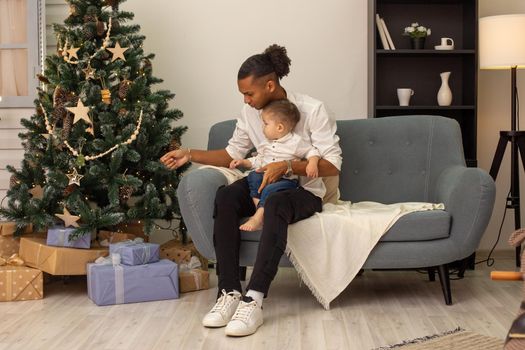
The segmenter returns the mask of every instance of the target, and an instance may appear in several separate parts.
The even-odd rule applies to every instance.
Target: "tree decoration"
[[[75,167],[72,172],[67,174],[69,181],[68,185],[75,185],[80,186],[80,181],[84,176],[79,174]]]
[[[125,99],[129,91],[131,85],[131,81],[127,79],[125,79],[121,81],[119,85],[118,95],[120,99]]]
[[[16,175],[11,175],[10,178],[9,187],[12,188],[13,188],[19,184],[20,184],[20,182],[18,178],[17,179]]]
[[[31,190],[30,188],[29,193],[34,197],[32,198],[41,199],[43,198],[44,190],[40,185],[36,185]]]
[[[132,186],[126,185],[125,186],[121,186],[119,189],[119,201],[122,203],[128,201],[133,193],[134,189]]]
[[[126,60],[123,53],[129,49],[129,47],[124,47],[123,49],[117,41],[114,48],[107,48],[107,50],[111,52],[113,55],[111,62],[112,62],[118,59]]]
[[[69,211],[64,206],[63,213],[61,214],[56,214],[54,215],[64,221],[64,226],[67,227],[71,227],[69,226],[75,227],[79,227],[79,224],[76,222],[81,218],[78,216],[71,215]]]
[[[108,105],[111,104],[111,93],[109,89],[103,89],[102,88],[101,93],[102,102]]]
[[[81,99],[79,99],[76,107],[66,107],[66,109],[74,114],[74,117],[73,124],[75,124],[81,120],[84,120],[87,124],[91,125],[93,124],[91,120],[88,115],[90,108],[89,106],[85,107]]]
[[[86,68],[81,70],[84,72],[85,76],[85,80],[94,79],[95,79],[95,68],[94,70],[91,66],[91,62],[88,62],[88,64]]]

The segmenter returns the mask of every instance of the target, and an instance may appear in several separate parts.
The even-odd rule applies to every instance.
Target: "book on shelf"
[[[380,38],[382,43],[383,49],[387,50],[391,50],[390,49],[383,26],[382,27],[381,19],[379,15],[380,14],[376,14],[376,23]]]
[[[381,23],[385,33],[386,38],[388,42],[390,49],[394,50],[396,49],[393,42],[387,27],[385,22],[384,19],[385,18],[380,18]]]

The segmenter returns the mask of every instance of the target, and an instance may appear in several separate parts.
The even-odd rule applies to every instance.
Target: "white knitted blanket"
[[[375,202],[363,202],[355,203],[339,201],[338,204],[323,204],[323,211],[289,226],[286,253],[302,279],[325,309],[329,309],[330,302],[338,296],[350,283],[363,265],[371,251],[380,239],[402,216],[416,211],[437,210],[444,210],[444,204],[438,204],[417,202],[397,203],[388,205]],[[225,175],[229,184],[244,176],[241,172],[219,167],[206,166],[202,167],[216,169]]]
[[[338,296],[350,283],[363,265],[371,251],[380,239],[395,223],[402,216],[412,212],[439,209],[444,209],[444,204],[420,203],[399,203],[387,205],[374,202],[363,202],[353,203],[340,201],[337,205],[331,204],[324,204],[322,213],[317,213],[309,218],[298,222],[289,226],[286,253],[302,279],[325,309],[329,309],[330,302]]]

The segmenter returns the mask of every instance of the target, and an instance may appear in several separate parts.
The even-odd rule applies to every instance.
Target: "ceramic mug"
[[[445,47],[446,46],[454,46],[454,40],[452,38],[442,37],[441,40],[441,46]]]
[[[408,106],[411,96],[415,94],[414,90],[413,90],[409,88],[398,88],[397,90],[397,94],[400,106]]]

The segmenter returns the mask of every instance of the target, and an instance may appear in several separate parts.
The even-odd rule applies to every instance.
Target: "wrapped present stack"
[[[88,264],[87,270],[88,296],[98,306],[171,299],[175,299],[179,297],[178,265],[170,260],[164,259],[160,260],[158,244],[150,243],[145,243],[139,239],[132,241],[110,244],[109,248],[111,253],[110,257],[98,259],[95,263]]]
[[[69,236],[75,229],[56,226],[48,230],[47,238],[37,237],[22,237],[20,241],[20,248],[19,253],[21,258],[25,261],[26,265],[35,268],[53,275],[86,275],[86,264],[93,262],[100,257],[108,256],[108,248],[100,246],[96,241],[92,243],[90,235],[82,237],[76,240],[70,240]]]
[[[160,257],[174,261],[180,266],[179,279],[181,293],[205,289],[209,289],[209,283],[208,262],[196,249],[193,243],[184,244],[177,240],[170,240],[160,246]]]

